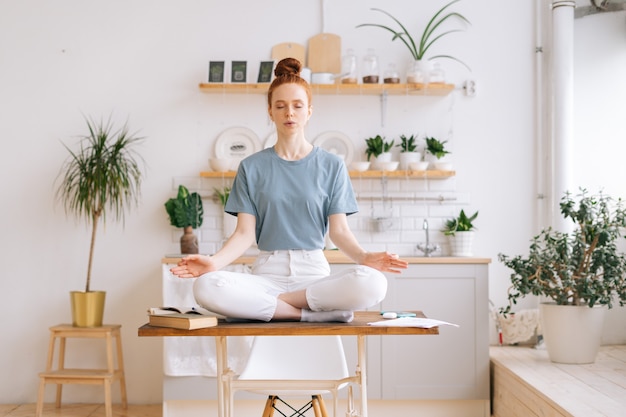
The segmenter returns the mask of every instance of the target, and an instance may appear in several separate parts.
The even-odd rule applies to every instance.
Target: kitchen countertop
[[[487,264],[491,263],[491,258],[467,257],[453,257],[447,256],[419,257],[413,256],[407,257],[401,256],[401,258],[407,260],[411,264]],[[353,261],[341,252],[337,250],[329,250],[324,252],[330,264],[350,264],[354,263]],[[255,261],[255,256],[242,256],[233,262],[233,264],[251,264]],[[162,259],[162,263],[175,264],[179,261],[182,255],[167,255]]]

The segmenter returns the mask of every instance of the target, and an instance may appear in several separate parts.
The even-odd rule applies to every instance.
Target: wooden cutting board
[[[285,58],[292,57],[297,59],[301,62],[304,67],[305,63],[305,46],[300,44],[289,42],[273,45],[271,55],[272,60],[277,62]]]
[[[310,38],[308,42],[308,58],[307,65],[311,70],[312,73],[328,72],[338,75],[341,71],[341,39],[339,35],[328,33],[321,33]]]

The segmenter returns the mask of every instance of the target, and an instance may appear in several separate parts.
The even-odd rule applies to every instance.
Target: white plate
[[[230,158],[239,161],[252,154],[261,150],[261,143],[257,135],[250,129],[243,127],[233,127],[225,130],[218,136],[215,145],[215,154],[217,158]]]
[[[334,131],[328,131],[319,135],[314,139],[313,144],[322,148],[331,153],[343,156],[345,163],[349,165],[351,163],[354,156],[354,149],[353,144],[350,138],[342,132]]]

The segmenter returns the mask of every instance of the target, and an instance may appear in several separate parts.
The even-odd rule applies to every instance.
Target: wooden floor
[[[43,417],[105,417],[105,409],[104,404],[62,404],[61,408],[56,409],[54,403],[45,403]],[[119,404],[113,404],[113,417],[162,417],[162,404],[144,405],[129,405],[127,409],[123,409]],[[0,404],[0,417],[31,417],[35,416],[35,412],[36,404],[24,404],[18,405]]]
[[[553,363],[548,359],[547,351],[528,347],[491,347],[490,352],[492,367],[493,404],[493,417],[532,417],[536,416],[597,417],[626,417],[626,345],[615,346],[603,346],[595,363],[586,365],[569,365]]]

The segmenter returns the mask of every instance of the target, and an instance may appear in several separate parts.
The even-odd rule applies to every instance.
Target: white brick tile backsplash
[[[352,182],[359,205],[359,212],[348,217],[348,223],[362,246],[367,250],[386,250],[406,256],[419,256],[423,254],[416,249],[417,244],[426,240],[423,225],[424,219],[428,219],[430,242],[440,244],[444,253],[448,250],[445,236],[440,231],[447,219],[457,215],[462,208],[472,213],[470,194],[455,192],[456,179],[430,180],[399,178],[388,178],[385,188],[380,179],[353,178]],[[176,192],[179,184],[183,184],[191,191],[198,191],[203,198],[204,214],[203,226],[195,232],[199,237],[201,253],[215,253],[223,244],[222,230],[223,216],[223,208],[213,196],[215,187],[232,186],[232,178],[175,177],[172,181],[172,191]],[[377,228],[377,223],[372,217],[390,217],[390,221],[381,228]],[[173,228],[172,236],[173,243],[178,243],[182,232]],[[386,194],[385,205],[382,201],[384,187]]]

